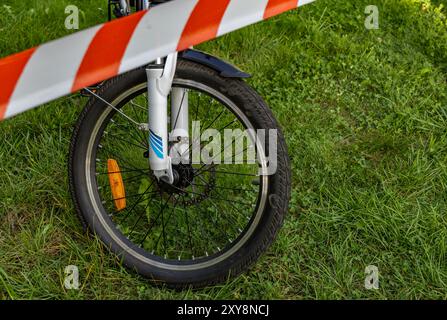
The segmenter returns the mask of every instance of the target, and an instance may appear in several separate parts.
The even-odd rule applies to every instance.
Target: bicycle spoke
[[[144,170],[140,169],[132,169],[130,170],[123,170],[111,172],[97,172],[96,174],[97,176],[101,175],[105,175],[121,173],[122,175],[122,173],[137,172],[141,172]]]
[[[127,160],[126,160],[121,156],[115,153],[116,152],[112,152],[108,148],[104,149],[103,147],[103,150],[108,150],[110,151],[107,152],[109,156],[106,158],[111,158],[116,159],[123,163],[124,163],[129,166],[128,169],[133,169],[141,171],[143,171],[143,169],[138,168],[133,164],[132,164]],[[121,165],[119,166],[124,168],[124,166]]]
[[[161,235],[163,235],[163,240],[165,251],[165,255],[167,254],[166,247],[167,249],[166,239],[166,235],[165,228],[169,221],[172,215],[175,211],[176,205],[177,207],[179,197],[175,198],[175,203],[173,208],[166,221],[166,224],[164,221],[164,217],[162,212],[162,227],[163,231],[158,238],[156,243],[153,248],[157,248],[158,244],[160,240]]]
[[[218,155],[224,154],[225,150],[229,149],[227,148],[233,145],[233,143],[232,141],[231,144],[226,145],[220,154]],[[203,164],[201,168],[199,168],[196,172],[197,175],[199,171],[200,173],[202,169],[208,165],[209,164]],[[248,148],[247,146],[246,148],[236,155],[235,156],[235,157],[244,152],[249,149]],[[234,142],[235,144],[239,138],[244,136],[242,134],[238,136],[238,137]],[[212,162],[216,159],[217,155],[213,157],[210,162]],[[219,164],[213,164],[214,167],[218,165]]]
[[[135,176],[124,178],[123,177],[123,182],[127,182],[128,183],[133,182],[139,178],[146,175],[149,175],[149,169],[147,172],[143,172]]]
[[[146,195],[149,189],[152,187],[153,183],[153,181],[141,195],[137,201],[133,204],[132,204],[131,208],[128,212],[125,217],[121,222],[121,223],[125,221],[129,217],[130,213],[134,211],[135,207],[140,203],[145,201],[147,200],[144,200],[140,201],[144,195]],[[125,209],[123,210],[117,211],[116,210],[114,214],[119,213],[125,210]]]
[[[128,196],[127,195],[123,197],[112,199],[105,200],[103,201],[111,202],[120,200],[125,199],[133,198],[139,196],[143,195],[139,193],[137,194],[136,194]],[[156,191],[149,193],[145,193],[148,194],[154,194],[158,192]]]
[[[151,226],[145,235],[140,243],[140,246],[143,246],[143,244],[153,227],[154,224],[163,213],[168,203],[172,196],[172,194],[171,194],[166,201],[162,209],[159,214],[158,214],[156,219],[155,219],[153,223],[151,223]]]
[[[189,219],[189,215],[187,210],[185,210],[185,214],[187,229],[189,241],[189,243],[191,250],[192,257],[194,258],[195,253],[194,252],[192,237],[190,228]],[[182,194],[182,198],[184,204],[184,197]]]
[[[240,192],[255,191],[253,190],[243,189],[239,188],[229,187],[218,186],[214,186],[214,188],[228,190],[236,191]],[[203,184],[191,183],[191,185],[204,187],[208,187],[211,185],[207,184]],[[198,176],[198,178],[203,179],[201,175]]]
[[[127,129],[131,128],[133,130],[126,130],[125,132],[129,134],[134,140],[142,144],[142,146],[146,147],[146,145],[148,149],[148,143],[146,138],[141,131],[133,126],[127,126],[117,123],[114,124],[118,126]],[[137,136],[133,135],[136,133]]]
[[[146,215],[146,212],[149,206],[149,204],[151,204],[153,199],[149,199],[151,200],[147,200],[148,202],[145,207],[142,213],[134,224],[129,233],[129,237],[131,236],[133,232],[137,225],[140,221],[143,216]]]
[[[257,174],[252,174],[237,172],[222,171],[216,170],[211,170],[214,168],[212,168],[207,170],[203,170],[200,172],[212,172],[226,174],[233,175],[246,176],[250,176],[259,177],[259,175]]]
[[[147,150],[146,146],[132,142],[129,141],[116,135],[109,135],[117,139],[127,143],[133,146],[140,148],[144,150]],[[142,142],[138,141],[136,141],[140,143]]]

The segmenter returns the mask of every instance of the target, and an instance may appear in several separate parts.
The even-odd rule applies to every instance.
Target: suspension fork
[[[153,171],[157,179],[173,184],[175,179],[172,165],[189,159],[189,144],[188,123],[189,119],[188,94],[185,89],[177,88],[172,88],[173,79],[175,74],[177,62],[177,53],[173,53],[165,58],[160,58],[154,63],[149,65],[146,70],[148,83],[147,85],[148,93],[149,123],[149,157],[150,167]],[[170,121],[172,128],[172,132],[168,135],[168,96],[171,92],[171,117]]]
[[[189,161],[189,132],[188,124],[189,120],[188,93],[186,89],[176,88],[172,88],[172,84],[176,69],[178,53],[173,53],[164,58],[160,58],[146,68],[147,80],[149,119],[149,159],[150,167],[153,171],[157,179],[173,184],[175,179],[172,164],[188,163],[184,161]],[[122,15],[126,16],[130,14],[129,0],[119,0]],[[172,132],[168,135],[168,96],[171,92],[171,119]],[[151,0],[141,0],[142,10],[147,10],[151,5]]]

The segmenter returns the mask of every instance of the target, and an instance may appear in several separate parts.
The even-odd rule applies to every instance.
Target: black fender
[[[179,53],[179,57],[190,61],[198,63],[211,68],[219,72],[220,76],[227,78],[249,78],[252,76],[240,70],[234,66],[218,58],[203,52],[196,50],[188,49]]]

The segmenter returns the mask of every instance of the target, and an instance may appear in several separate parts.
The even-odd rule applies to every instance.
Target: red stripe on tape
[[[231,0],[199,0],[194,9],[183,31],[177,50],[180,51],[187,49],[191,46],[216,37],[219,29],[220,23]]]
[[[136,27],[141,19],[146,13],[146,11],[141,11],[128,17],[122,18],[106,24],[98,31],[91,43],[87,51],[79,68],[71,91],[74,92],[85,87],[115,76],[118,74],[121,61],[129,42]]]
[[[264,19],[266,19],[297,7],[298,5],[298,0],[269,0],[264,15]]]
[[[4,119],[4,115],[5,115],[8,104],[16,86],[21,75],[32,55],[36,51],[36,47],[31,49],[27,50],[0,60],[0,120]]]

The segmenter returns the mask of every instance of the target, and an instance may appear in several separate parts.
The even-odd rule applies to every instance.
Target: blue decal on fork
[[[150,139],[149,137],[150,146],[158,158],[162,159],[164,158],[163,153],[163,142],[161,137],[157,135],[151,130],[149,130],[150,132]]]

